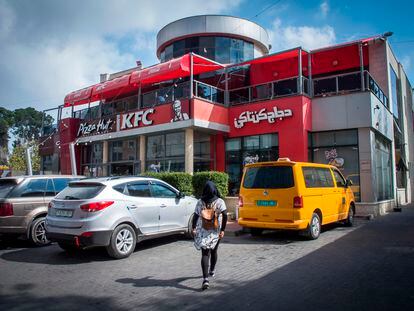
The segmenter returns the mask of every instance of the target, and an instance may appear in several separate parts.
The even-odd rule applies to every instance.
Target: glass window
[[[260,135],[260,148],[266,148],[277,147],[278,145],[278,135],[270,134],[263,134],[265,135]]]
[[[176,58],[180,56],[184,55],[185,45],[185,40],[180,40],[173,43],[173,57]]]
[[[65,188],[66,188],[69,182],[74,180],[75,179],[61,178],[57,178],[53,179],[53,180],[56,193],[58,193],[64,189]]]
[[[345,179],[343,177],[337,170],[333,170],[333,173],[335,177],[337,187],[345,187],[346,185]]]
[[[136,140],[117,140],[119,141],[114,141],[110,142],[109,149],[110,147],[110,160],[111,162],[122,161],[134,161],[136,158]]]
[[[191,37],[185,39],[185,52],[182,54],[181,55],[191,52],[198,54],[199,52],[199,37]]]
[[[230,39],[230,62],[233,63],[239,63],[244,61],[243,52],[244,52],[243,47],[243,41],[239,39],[235,39],[234,38]]]
[[[396,119],[399,119],[399,87],[399,80],[396,74],[391,65],[390,66],[391,88],[391,98],[392,104],[393,114]]]
[[[244,178],[243,187],[247,188],[258,189],[275,189],[288,188],[293,187],[294,183],[292,167],[288,166],[266,166],[261,167],[251,167],[247,169],[246,173]]]
[[[148,136],[147,139],[147,158],[150,159],[154,159],[161,158],[165,156],[165,136],[163,135],[158,135],[154,136]]]
[[[129,196],[140,197],[151,197],[151,195],[148,183],[133,183],[127,185],[127,193]]]
[[[215,42],[215,37],[200,37],[199,40],[200,44],[199,45],[199,54],[207,58],[214,60]]]
[[[166,47],[165,50],[165,61],[167,61],[173,58],[173,45],[170,45]]]
[[[112,187],[113,189],[123,194],[124,193],[126,184],[119,184],[121,185],[116,185]]]
[[[254,47],[253,43],[247,42],[245,40],[244,45],[244,61],[250,60],[254,58]]]
[[[104,185],[92,183],[71,183],[56,196],[56,199],[67,200],[80,200],[89,199],[93,198],[99,194],[105,187]]]
[[[239,150],[241,149],[241,140],[240,138],[236,138],[234,139],[228,139],[226,142],[226,151],[230,151]]]
[[[254,136],[252,136],[244,137],[243,142],[243,146],[244,150],[254,150],[259,149],[260,145],[260,136],[258,135]]]
[[[336,85],[336,77],[332,77],[334,78],[329,78],[317,80],[314,80],[314,95],[320,95],[330,93],[335,93],[337,92]]]
[[[304,177],[306,187],[309,188],[332,187],[334,187],[334,183],[330,170],[326,168],[304,167],[302,169]]]
[[[392,173],[391,166],[392,168],[391,159],[391,144],[388,140],[377,134],[375,144],[375,149],[376,183],[376,193],[378,202],[379,201],[393,198],[392,186],[393,187],[392,177]]]
[[[10,193],[10,197],[43,197],[46,189],[47,180],[49,179],[43,178],[41,179],[30,179],[26,182],[22,184],[17,187]]]
[[[295,94],[297,93],[297,79],[295,78],[292,79],[284,80],[274,83],[274,96],[282,96],[286,95]]]
[[[230,62],[230,38],[224,37],[216,37],[215,44],[215,61],[225,64],[231,63]]]
[[[44,195],[47,196],[55,196],[55,190],[52,179],[48,179],[47,181],[46,190]]]
[[[15,179],[0,179],[0,198],[6,198],[8,195],[13,189],[17,184],[17,180]]]
[[[153,197],[162,198],[176,198],[177,196],[176,192],[165,186],[160,184],[153,184],[151,185],[152,195]]]
[[[338,90],[341,91],[345,91],[360,90],[361,88],[361,75],[360,73],[356,73],[354,74],[349,74],[341,76],[338,76]]]
[[[176,133],[166,134],[165,143],[166,141],[166,149],[165,147],[167,157],[176,156],[183,156],[185,152],[185,139],[184,132],[179,132],[181,133]]]

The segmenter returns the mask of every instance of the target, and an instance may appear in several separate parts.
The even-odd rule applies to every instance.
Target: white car
[[[136,243],[145,239],[180,233],[191,235],[192,218],[197,200],[182,193],[170,185],[160,180],[142,177],[110,178],[86,179],[76,182],[72,182],[50,202],[46,219],[46,236],[52,241],[58,242],[59,246],[65,250],[95,246],[105,246],[109,255],[116,259],[128,257],[134,250]]]

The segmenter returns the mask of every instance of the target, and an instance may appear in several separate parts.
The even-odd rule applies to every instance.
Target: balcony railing
[[[218,88],[200,81],[194,80],[194,96],[200,98],[201,98],[214,103],[225,104],[225,90]]]
[[[358,92],[363,90],[361,80],[361,72],[354,72],[346,74],[338,75],[328,77],[318,78],[313,80],[313,93],[315,97],[323,96],[336,95],[341,95],[347,93],[354,92]],[[371,91],[387,108],[388,106],[388,100],[384,93],[369,73],[368,71],[364,71],[364,88]]]
[[[302,77],[302,88],[301,92],[298,92],[299,87],[299,83],[298,77],[291,78],[282,80],[274,81],[268,83],[245,87],[229,90],[229,105],[235,105],[252,102],[266,100],[288,96],[300,94],[305,94],[309,96],[310,92],[309,87],[309,81],[307,77]]]

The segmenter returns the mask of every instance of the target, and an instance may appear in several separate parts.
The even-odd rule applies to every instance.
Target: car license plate
[[[271,200],[259,200],[257,201],[256,202],[257,206],[275,206],[277,205],[277,201]]]
[[[57,209],[56,212],[56,216],[59,217],[72,217],[73,213],[73,212],[74,211],[70,210]]]

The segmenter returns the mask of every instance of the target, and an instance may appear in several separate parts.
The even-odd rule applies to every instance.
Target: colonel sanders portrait
[[[188,120],[189,118],[188,114],[182,111],[181,101],[176,99],[172,105],[174,116],[171,120],[170,122],[182,121],[183,120]]]

